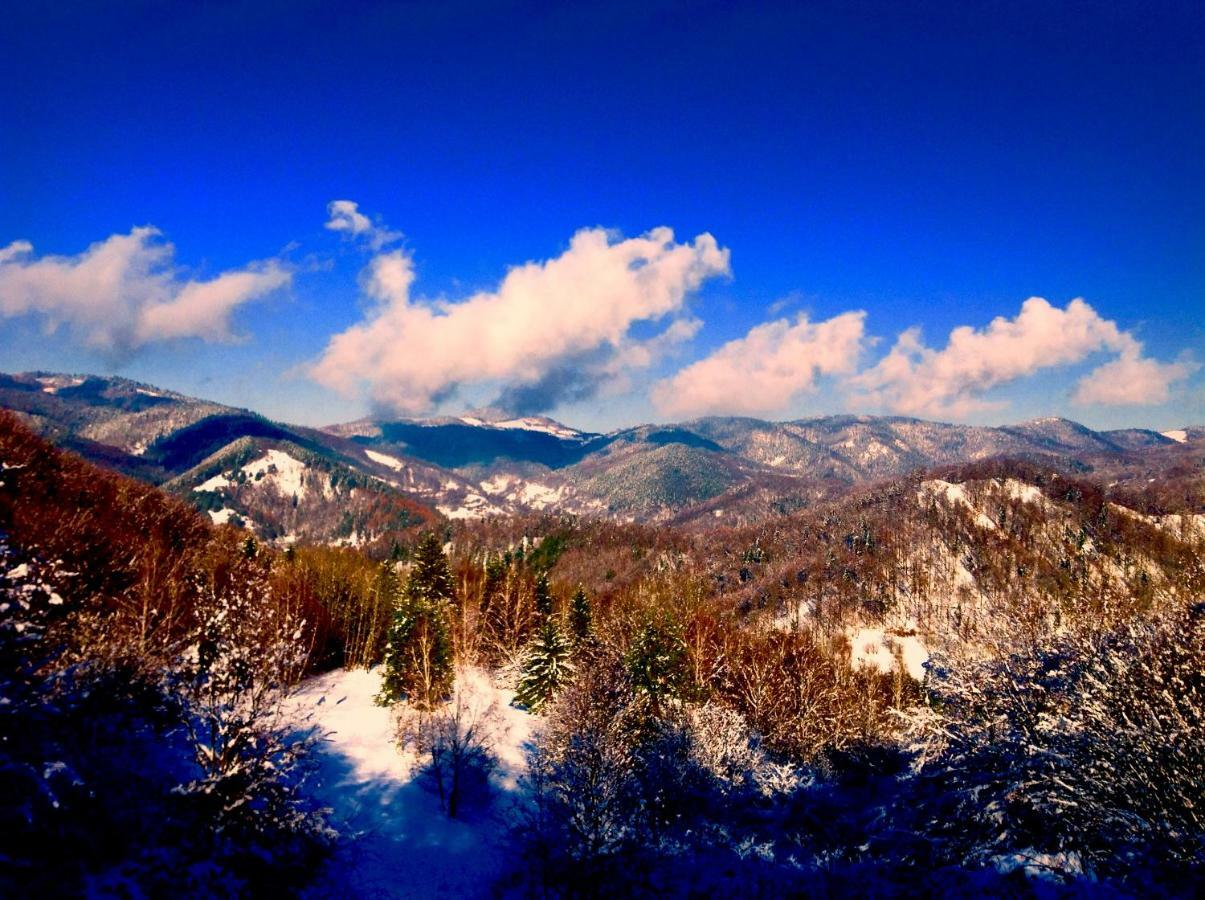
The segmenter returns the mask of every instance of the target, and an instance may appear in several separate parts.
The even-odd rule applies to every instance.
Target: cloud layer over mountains
[[[682,242],[665,226],[631,239],[599,227],[579,230],[560,255],[511,267],[493,288],[458,297],[425,297],[415,291],[415,264],[400,235],[347,200],[331,201],[325,226],[368,254],[359,282],[366,304],[359,320],[326,339],[325,349],[303,369],[315,382],[349,396],[365,396],[384,414],[427,414],[465,389],[494,394],[494,405],[516,414],[534,414],[603,393],[624,394],[637,390],[641,373],[654,378],[648,399],[667,418],[727,413],[771,417],[788,413],[801,397],[826,390],[832,407],[957,419],[1005,405],[991,391],[1045,371],[1096,363],[1068,392],[1073,404],[1118,405],[1164,404],[1201,366],[1185,353],[1173,363],[1150,358],[1136,335],[1077,298],[1061,308],[1038,296],[1025,300],[1015,316],[953,328],[942,347],[928,346],[918,326],[905,329],[877,360],[868,358],[875,343],[872,313],[856,309],[815,321],[806,314],[764,322],[668,375],[664,363],[694,339],[705,325],[690,302],[708,280],[731,276],[730,251],[705,232]],[[190,338],[217,343],[236,339],[236,310],[291,284],[295,270],[277,258],[253,262],[206,279],[194,277],[175,262],[175,249],[154,227],[145,226],[98,241],[76,256],[37,255],[26,240],[0,248],[0,318],[39,316],[48,331],[65,330],[75,341],[119,361],[151,342]]]

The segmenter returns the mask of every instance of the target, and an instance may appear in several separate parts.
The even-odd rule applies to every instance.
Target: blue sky
[[[1133,424],[1170,428],[1205,416],[1205,12],[1198,4],[878,3],[746,4],[597,4],[66,3],[7,10],[0,51],[0,233],[0,370],[109,371],[307,423],[505,403],[593,429],[725,411],[778,418],[846,411],[892,412],[987,423],[1059,413],[1099,427]],[[332,230],[331,201],[350,200],[369,226]],[[405,284],[373,280],[379,261],[409,272]],[[117,286],[94,286],[105,261],[126,267]],[[525,279],[506,274],[535,261]]]

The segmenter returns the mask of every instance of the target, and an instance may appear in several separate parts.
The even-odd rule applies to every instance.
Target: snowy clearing
[[[307,896],[398,897],[490,897],[497,879],[507,871],[512,859],[507,829],[522,796],[520,780],[537,719],[509,705],[514,693],[497,687],[486,673],[471,667],[457,671],[457,688],[469,708],[483,714],[490,709],[492,745],[498,765],[490,777],[491,797],[462,811],[461,818],[449,820],[427,778],[419,771],[413,751],[399,751],[396,741],[397,721],[393,711],[374,704],[381,682],[378,670],[339,670],[306,680],[291,700],[291,714],[302,727],[314,726],[326,737],[315,750],[317,768],[310,789],[315,799],[332,809],[333,824],[345,839]]]

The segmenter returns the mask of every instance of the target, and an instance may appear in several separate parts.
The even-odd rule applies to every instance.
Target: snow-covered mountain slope
[[[0,376],[0,404],[16,410],[41,433],[97,462],[156,483],[170,482],[187,494],[221,473],[215,470],[199,480],[184,474],[254,443],[262,452],[282,442],[452,519],[531,513],[556,513],[714,525],[733,524],[781,514],[819,502],[853,486],[935,467],[1003,456],[1045,460],[1066,471],[1116,471],[1118,479],[1139,481],[1145,468],[1173,466],[1205,438],[1205,429],[1189,426],[1162,434],[1140,429],[1097,432],[1065,419],[1045,418],[1001,428],[953,425],[900,417],[834,416],[778,423],[742,418],[706,418],[678,425],[646,425],[601,435],[583,432],[542,416],[511,417],[492,411],[421,420],[361,420],[316,430],[274,422],[254,414],[120,379],[46,373]],[[295,533],[305,515],[276,515],[261,507],[261,531],[285,535]],[[203,489],[190,494],[212,512],[235,521],[252,513],[235,505],[210,507],[221,497]],[[303,475],[296,475],[301,492],[286,488],[275,493],[306,511],[317,504]],[[290,464],[280,460],[264,488],[281,481]],[[337,493],[321,498],[329,504],[342,502]],[[316,535],[328,526],[316,526],[303,530]]]
[[[285,440],[244,437],[229,443],[165,485],[167,489],[206,511],[214,522],[247,528],[262,539],[284,544],[302,541],[360,545],[386,540],[436,519],[435,511],[412,492],[398,490],[394,483],[343,463],[337,456]]]

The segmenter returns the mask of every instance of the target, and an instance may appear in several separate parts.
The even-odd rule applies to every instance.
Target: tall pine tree
[[[537,577],[534,590],[534,601],[537,614],[542,618],[546,618],[551,615],[553,608],[553,601],[546,572],[541,572]]]
[[[678,696],[684,687],[686,678],[687,649],[678,626],[670,620],[663,618],[647,622],[635,636],[625,657],[625,664],[634,689],[649,700],[653,715],[659,715],[665,701]]]
[[[569,614],[569,626],[572,639],[575,644],[582,644],[590,635],[592,627],[592,611],[590,602],[584,589],[580,585],[571,600]]]
[[[428,532],[421,539],[414,553],[414,560],[407,586],[407,593],[411,598],[452,603],[456,600],[454,583],[446,557],[437,534]]]
[[[430,709],[450,694],[453,682],[453,647],[449,624],[450,608],[455,599],[455,590],[447,560],[437,537],[428,533],[420,541],[405,589],[395,608],[385,658],[385,672],[378,702],[386,706],[404,700],[421,709]]]
[[[516,700],[534,712],[538,712],[555,694],[573,673],[573,667],[570,659],[571,645],[554,619],[546,617],[539,628],[529,648],[516,692]]]

